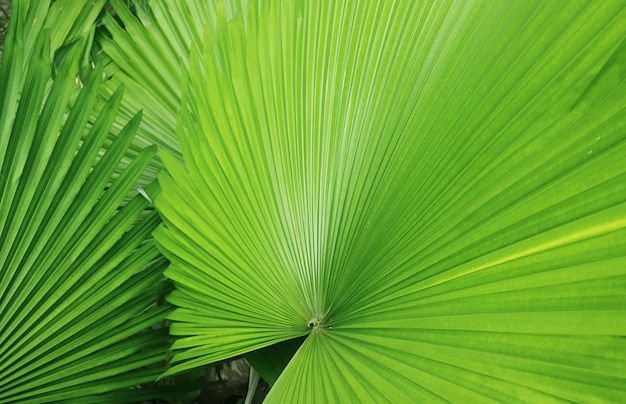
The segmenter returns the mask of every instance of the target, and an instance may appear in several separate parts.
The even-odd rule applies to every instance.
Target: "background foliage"
[[[103,107],[93,125],[86,129],[102,77],[102,66],[95,66],[83,83],[76,75],[82,51],[81,38],[99,12],[95,2],[71,13],[59,13],[69,2],[58,1],[50,8],[46,2],[17,2],[14,7],[0,75],[0,261],[0,402],[109,401],[135,401],[155,396],[136,387],[155,380],[164,370],[169,339],[167,330],[162,324],[171,307],[163,301],[162,272],[167,263],[151,239],[151,233],[161,221],[147,199],[140,195],[128,200],[128,193],[156,153],[156,147],[144,149],[131,164],[119,165],[133,139],[141,118],[139,113],[127,124],[102,155],[102,143],[107,138],[121,102],[123,88],[116,91]],[[67,109],[70,97],[74,97],[79,108]],[[68,28],[64,32],[52,31],[49,27],[58,25]],[[102,393],[124,389],[112,396]],[[156,186],[147,191],[154,195]],[[53,60],[54,53],[62,59]]]

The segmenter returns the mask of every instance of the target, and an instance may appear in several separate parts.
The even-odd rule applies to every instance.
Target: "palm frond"
[[[201,46],[204,29],[214,32],[218,14],[232,16],[240,13],[246,1],[223,2],[209,1],[152,2],[148,5],[139,2],[134,14],[125,1],[111,0],[112,10],[101,18],[105,29],[97,32],[96,40],[108,62],[104,70],[108,79],[101,88],[102,95],[107,98],[122,84],[128,89],[114,128],[118,131],[122,123],[141,110],[145,111],[143,119],[129,156],[133,156],[142,148],[153,144],[176,155],[180,160],[180,148],[176,135],[176,117],[181,106],[182,78],[188,70],[190,49]],[[148,182],[155,178],[162,165],[157,158],[143,175],[142,183]]]
[[[51,49],[56,33],[45,28],[34,31],[32,15],[37,15],[37,25],[45,26],[48,17],[58,21],[64,19],[53,13],[48,16],[48,3],[16,1],[0,75],[0,123],[2,144],[0,148],[0,390],[0,402],[50,402],[80,398],[115,390],[134,388],[139,384],[154,381],[164,366],[168,341],[167,331],[158,327],[170,310],[167,304],[157,304],[157,287],[167,262],[159,253],[150,235],[161,220],[142,195],[121,206],[145,167],[152,161],[156,147],[146,149],[112,181],[140,123],[140,115],[135,116],[124,128],[106,153],[101,155],[100,150],[116,117],[123,91],[113,94],[86,137],[84,131],[96,100],[103,67],[96,67],[88,77],[71,111],[65,114],[70,98],[80,87],[76,75],[83,50],[79,42],[68,48],[53,83],[50,79],[54,64]],[[154,197],[159,187],[153,186],[147,192]]]
[[[244,15],[218,21],[216,34],[207,33],[202,48],[193,52],[177,130],[185,167],[169,152],[162,156],[169,173],[159,176],[162,190],[155,202],[166,222],[154,235],[171,263],[165,273],[177,285],[169,300],[178,307],[171,316],[176,351],[169,374],[238,355],[308,334],[269,394],[269,402],[340,402],[499,401],[625,401],[626,393],[626,323],[626,81],[626,10],[622,2],[368,2],[257,1],[250,5]]]

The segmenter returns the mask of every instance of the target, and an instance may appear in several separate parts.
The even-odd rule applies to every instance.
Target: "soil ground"
[[[6,35],[10,13],[11,11],[12,0],[0,0],[0,60],[1,60],[4,43],[4,39]]]

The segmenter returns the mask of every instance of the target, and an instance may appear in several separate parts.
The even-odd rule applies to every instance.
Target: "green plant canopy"
[[[168,152],[162,156],[168,172],[159,176],[162,189],[155,202],[166,223],[154,235],[171,264],[165,274],[175,282],[171,333],[178,336],[170,374],[246,353],[306,335],[266,399],[270,402],[488,402],[626,401],[626,270],[626,3],[619,1],[307,1],[257,1],[251,2],[246,11],[229,19],[219,8],[215,32],[207,31],[202,47],[192,48],[176,133],[185,165]]]

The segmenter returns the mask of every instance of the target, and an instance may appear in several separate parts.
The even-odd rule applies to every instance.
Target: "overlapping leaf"
[[[169,151],[180,158],[180,148],[176,135],[176,117],[181,105],[182,77],[188,72],[190,49],[200,47],[204,29],[215,32],[218,13],[228,18],[239,12],[246,0],[222,2],[211,1],[203,2],[194,1],[160,2],[135,2],[134,14],[125,1],[111,0],[112,10],[103,16],[102,21],[105,29],[98,32],[96,39],[104,55],[111,59],[105,68],[106,75],[110,78],[100,90],[107,99],[119,85],[126,85],[127,94],[114,127],[119,130],[121,124],[140,110],[144,110],[144,117],[129,155],[133,156],[142,148],[152,144]],[[154,160],[143,175],[142,182],[150,182],[161,168],[160,161]]]
[[[63,45],[65,34],[41,28],[52,22],[75,20],[74,31],[85,21],[72,11],[55,13],[46,2],[16,1],[0,73],[0,246],[0,402],[51,402],[81,399],[155,380],[165,361],[168,337],[166,330],[157,327],[170,310],[168,305],[156,305],[157,287],[167,262],[159,253],[149,234],[161,222],[156,212],[148,210],[149,201],[141,195],[122,206],[123,202],[156,151],[154,147],[142,151],[135,160],[121,171],[119,166],[136,132],[140,116],[132,118],[103,156],[100,151],[117,113],[122,95],[121,89],[112,96],[87,134],[85,128],[97,96],[102,70],[98,67],[88,76],[72,110],[66,115],[69,99],[81,84],[76,75],[83,49],[79,44],[65,48],[54,82],[50,80],[54,64],[51,50]],[[117,402],[150,398],[151,392],[133,392],[130,397],[118,391]]]
[[[185,165],[166,153],[163,158],[169,173],[159,177],[163,190],[156,201],[166,223],[154,236],[172,262],[166,273],[177,285],[169,300],[176,305],[171,332],[179,337],[171,373],[220,360],[302,335],[309,335],[274,386],[267,401],[276,402],[565,401],[625,401],[626,392],[626,296],[626,44],[626,5],[620,2],[407,2],[327,2],[257,1],[243,15],[220,24],[216,36],[207,35],[202,54],[192,58],[178,133]]]

